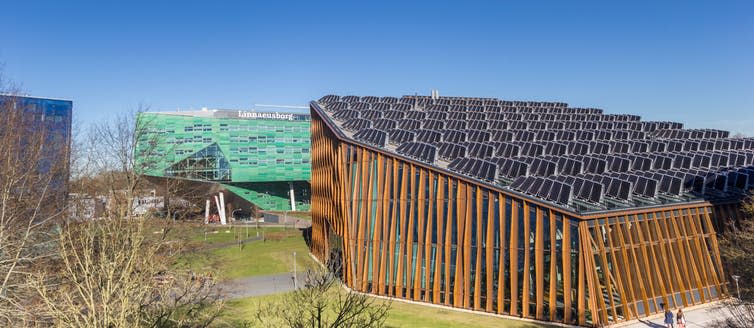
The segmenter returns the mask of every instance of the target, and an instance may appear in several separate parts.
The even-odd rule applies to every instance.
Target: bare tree
[[[306,278],[304,287],[285,295],[281,302],[269,304],[260,304],[256,318],[258,322],[268,327],[319,328],[382,327],[388,315],[391,306],[391,302],[383,302],[364,294],[341,288],[340,281],[331,273],[324,271],[309,271]]]
[[[721,258],[728,274],[739,276],[738,287],[742,300],[754,302],[754,196],[749,196],[742,207],[744,214],[744,219],[737,222],[736,221],[726,222],[726,230],[720,234],[720,248]],[[730,284],[734,293],[738,294],[735,282],[731,279]]]
[[[208,327],[219,314],[222,308],[218,292],[212,279],[196,276],[189,272],[177,272],[171,267],[180,251],[180,239],[169,237],[162,228],[161,222],[142,218],[135,219],[110,218],[101,220],[68,223],[63,228],[58,242],[60,261],[38,274],[36,286],[45,308],[46,322],[58,327]]]
[[[0,326],[14,327],[28,325],[34,321],[34,293],[28,279],[33,269],[42,264],[52,255],[50,240],[55,222],[63,218],[65,211],[65,195],[68,173],[68,135],[53,133],[47,128],[54,124],[37,105],[28,105],[18,95],[17,89],[8,83],[0,76],[0,156]]]

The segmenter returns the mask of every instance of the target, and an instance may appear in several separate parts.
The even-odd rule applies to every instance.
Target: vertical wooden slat
[[[472,186],[468,185],[464,187],[466,191],[465,195],[465,199],[463,202],[465,210],[464,220],[465,224],[464,231],[463,255],[464,260],[462,266],[464,272],[463,287],[463,308],[472,308],[471,297],[471,244],[471,235],[472,231],[471,226],[473,221],[473,217],[471,211],[472,208],[471,203],[471,196],[474,191]]]
[[[505,279],[505,272],[506,264],[504,260],[505,258],[505,245],[507,241],[505,237],[506,225],[505,202],[506,198],[500,193],[498,193],[498,200],[499,234],[499,249],[498,268],[497,309],[497,313],[500,314],[505,312],[505,288],[506,284]]]
[[[392,187],[393,191],[392,198],[392,204],[390,228],[390,233],[388,249],[389,254],[388,263],[388,280],[389,278],[388,287],[388,294],[392,296],[396,296],[396,276],[395,272],[396,270],[395,257],[397,256],[395,251],[396,243],[396,232],[399,228],[397,225],[397,219],[399,216],[398,211],[398,207],[400,203],[399,192],[401,188],[398,183],[399,174],[398,169],[399,164],[397,160],[393,160],[393,164],[391,172],[392,178]]]
[[[556,248],[557,222],[556,217],[552,210],[549,210],[548,220],[549,219],[550,250],[549,257],[550,255],[549,292],[548,290],[549,297],[548,301],[549,305],[549,321],[556,321],[557,285],[557,274],[556,267],[558,255],[559,255]]]
[[[596,237],[591,240],[597,245],[598,256],[600,257],[600,266],[604,280],[606,295],[602,295],[602,289],[599,287],[600,295],[595,296],[600,298],[604,303],[604,296],[607,296],[610,308],[609,310],[612,318],[616,318],[617,316],[613,292],[613,283],[612,272],[609,270],[610,266],[608,262],[608,258],[603,239],[603,229],[608,229],[599,222],[604,220],[595,220],[592,228],[595,232]],[[607,308],[603,312],[606,319],[608,315]],[[600,284],[599,279],[595,283]]]
[[[416,249],[416,265],[413,277],[414,278],[413,287],[413,299],[417,301],[421,300],[422,290],[421,292],[422,270],[425,236],[425,199],[425,187],[426,181],[424,169],[419,169],[419,176],[420,174],[418,189],[418,197],[416,201],[417,205],[417,224],[416,228],[417,232]]]
[[[407,224],[408,224],[406,240],[406,262],[404,271],[406,276],[405,285],[406,289],[405,298],[408,299],[412,298],[412,293],[414,262],[415,264],[413,251],[414,247],[414,231],[417,218],[415,217],[416,207],[417,206],[416,201],[417,197],[416,192],[417,187],[416,184],[416,166],[412,164],[409,180],[409,188],[411,197],[407,199],[409,211]]]
[[[488,313],[493,311],[493,301],[495,297],[493,293],[493,275],[497,273],[493,271],[494,243],[495,245],[494,238],[495,214],[494,200],[496,199],[496,195],[490,191],[485,191],[488,199],[487,208],[487,222],[486,226],[485,251],[486,291],[486,298],[485,309]]]
[[[535,299],[536,303],[535,310],[535,317],[539,320],[544,320],[544,272],[546,268],[544,266],[544,228],[542,211],[540,207],[536,205],[535,210],[536,215],[535,238],[534,245],[535,252],[534,256],[535,264]]]
[[[437,178],[436,203],[437,227],[436,231],[437,237],[436,253],[434,277],[433,294],[433,303],[440,304],[441,273],[444,268],[443,262],[446,266],[448,264],[443,261],[445,244],[444,239],[444,230],[443,219],[447,213],[444,213],[444,201],[445,197],[444,190],[444,186],[445,180],[443,176],[438,174]]]
[[[448,200],[447,202],[448,206],[446,222],[444,250],[445,256],[445,280],[444,289],[445,295],[444,299],[446,305],[452,305],[451,301],[455,302],[455,295],[451,299],[451,292],[455,292],[451,286],[451,281],[454,281],[455,277],[451,278],[451,267],[452,255],[451,250],[453,227],[453,222],[457,219],[457,215],[454,215],[455,211],[454,206],[457,195],[458,194],[453,192],[453,183],[455,183],[455,179],[449,177],[447,180],[448,190]]]
[[[476,223],[476,261],[470,265],[474,265],[474,279],[473,306],[475,310],[481,310],[481,275],[483,271],[481,266],[483,254],[482,251],[482,239],[483,233],[482,229],[483,225],[481,221],[485,220],[482,217],[482,191],[480,187],[476,187],[476,213],[473,214],[474,220],[469,220]]]
[[[424,252],[425,262],[424,285],[424,300],[428,301],[432,300],[431,295],[431,290],[434,288],[430,284],[432,280],[433,274],[437,269],[432,260],[433,246],[432,241],[434,225],[435,205],[434,197],[436,197],[437,191],[436,193],[434,180],[436,177],[430,170],[428,174],[429,192],[426,198],[427,206],[426,221],[424,232]]]
[[[402,167],[401,187],[401,192],[399,197],[400,209],[400,224],[399,222],[400,233],[398,245],[399,245],[398,262],[395,274],[396,274],[396,285],[395,296],[401,298],[406,297],[403,292],[404,261],[406,252],[406,232],[407,220],[408,220],[406,208],[408,205],[407,193],[408,183],[408,178],[410,171],[409,165],[404,163]]]
[[[454,307],[464,307],[463,298],[464,280],[468,278],[465,274],[464,265],[464,251],[462,247],[466,244],[465,223],[466,184],[460,181],[458,183],[456,203],[457,231],[457,243],[454,286]]]
[[[372,246],[372,291],[379,295],[383,294],[384,277],[380,274],[382,261],[383,256],[385,252],[381,249],[382,243],[382,234],[383,216],[385,193],[385,185],[384,174],[385,174],[384,163],[385,159],[383,155],[378,154],[377,159],[377,168],[376,172],[377,176],[377,194],[373,196],[377,206],[374,227]],[[380,189],[383,192],[380,194]]]
[[[364,248],[360,254],[364,259],[362,269],[361,291],[367,291],[369,280],[369,268],[370,262],[373,262],[373,258],[370,258],[369,247],[372,231],[373,230],[372,223],[373,218],[372,211],[374,204],[372,200],[373,198],[374,175],[375,171],[373,161],[375,160],[376,154],[371,152],[367,152],[368,158],[366,163],[368,167],[366,170],[368,175],[367,184],[367,192],[366,197],[362,199],[362,206],[366,208],[365,213],[367,214],[359,218],[361,221],[360,225],[364,227],[364,234],[361,242]],[[362,192],[362,197],[364,197],[363,190]]]
[[[515,316],[518,314],[517,308],[518,306],[518,296],[520,292],[518,288],[518,254],[519,250],[518,243],[518,237],[519,221],[517,201],[516,200],[512,200],[511,220],[510,218],[511,226],[510,233],[509,262],[510,266],[509,270],[510,282],[510,315]]]
[[[563,235],[562,242],[562,263],[561,267],[563,276],[563,285],[564,287],[563,292],[564,312],[565,310],[564,319],[565,323],[573,323],[572,312],[572,285],[573,277],[571,276],[572,272],[571,253],[572,253],[571,244],[571,226],[570,219],[564,216],[562,218],[562,231]],[[581,272],[577,269],[577,273]]]

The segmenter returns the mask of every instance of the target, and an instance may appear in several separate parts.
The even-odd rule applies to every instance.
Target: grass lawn
[[[477,327],[537,328],[550,327],[536,323],[462,312],[444,308],[440,308],[393,301],[386,323],[386,327],[424,327],[428,328]],[[224,322],[237,324],[245,320],[253,321],[259,302],[274,302],[280,300],[283,294],[266,296],[246,298],[229,301],[226,305],[226,312],[222,319]]]
[[[241,250],[235,245],[213,248],[216,244],[235,241],[237,233],[244,240],[246,236],[246,228],[236,228],[228,233],[226,228],[217,229],[218,233],[207,233],[207,241],[204,241],[204,229],[197,228],[193,230],[196,236],[193,240],[197,247],[197,251],[191,253],[180,259],[177,267],[189,269],[202,273],[212,272],[214,276],[223,279],[234,279],[259,275],[268,275],[293,271],[293,252],[297,252],[296,261],[298,271],[304,271],[309,268],[314,268],[316,264],[310,257],[300,229],[269,228],[259,228],[260,236],[264,231],[265,241],[259,240],[245,243]],[[249,237],[256,236],[256,228],[249,228]]]

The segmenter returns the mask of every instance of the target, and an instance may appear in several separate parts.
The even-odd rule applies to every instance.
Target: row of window
[[[309,148],[293,147],[268,147],[264,148],[252,147],[231,147],[230,150],[231,154],[257,154],[261,155],[274,154],[307,154],[311,151]]]
[[[241,158],[237,159],[231,159],[230,162],[239,164],[244,165],[292,165],[309,164],[311,160],[307,158],[299,159],[261,158],[260,158]]]

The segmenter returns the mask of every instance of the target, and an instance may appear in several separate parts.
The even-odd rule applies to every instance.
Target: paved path
[[[688,309],[684,309],[686,320],[686,328],[694,328],[711,327],[714,322],[724,318],[730,314],[726,311],[720,309],[722,303],[713,303]],[[646,318],[624,324],[615,325],[614,327],[627,328],[662,328],[666,327],[663,322],[664,318],[663,313]],[[677,310],[676,308],[673,312],[674,314],[674,321]]]
[[[271,275],[249,277],[231,281],[221,282],[218,284],[221,289],[230,299],[266,295],[287,292],[293,290],[293,272],[285,273]],[[297,274],[299,287],[303,283],[306,276],[306,272],[300,272]]]

